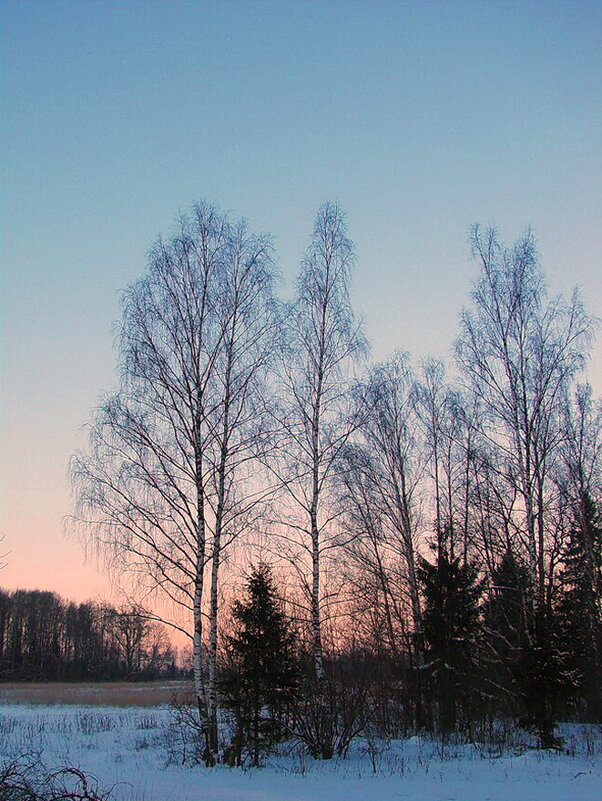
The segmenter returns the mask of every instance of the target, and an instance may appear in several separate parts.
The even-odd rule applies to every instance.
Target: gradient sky
[[[2,528],[7,565],[0,574],[1,586],[51,589],[76,600],[109,595],[110,584],[77,542],[63,536],[61,519],[71,510],[66,472],[69,455],[85,441],[82,429],[101,393],[115,384],[112,324],[120,317],[119,292],[145,269],[145,254],[160,231],[168,234],[177,211],[204,197],[247,218],[253,228],[274,234],[285,295],[309,237],[316,208],[326,199],[338,200],[347,211],[350,232],[359,253],[353,300],[373,344],[373,358],[383,359],[398,347],[421,357],[448,353],[477,268],[468,259],[467,234],[471,223],[495,224],[508,243],[533,225],[552,292],[566,292],[580,283],[590,312],[602,317],[602,4],[598,2],[310,2],[147,2],[5,2],[0,7],[2,34]],[[602,389],[601,344],[597,344],[588,372],[598,394]]]

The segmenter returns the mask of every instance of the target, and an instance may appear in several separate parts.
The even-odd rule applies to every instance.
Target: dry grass
[[[48,705],[76,705],[132,707],[150,707],[169,703],[175,693],[180,694],[188,688],[188,681],[162,681],[160,682],[128,683],[117,682],[113,683],[61,683],[57,682],[45,683],[0,683],[0,703],[14,703]]]

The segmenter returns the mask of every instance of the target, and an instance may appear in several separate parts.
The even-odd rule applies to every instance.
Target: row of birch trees
[[[455,344],[454,380],[448,379],[442,362],[432,359],[414,367],[408,355],[398,350],[386,364],[370,365],[366,339],[350,303],[350,282],[355,256],[340,207],[329,203],[319,209],[291,303],[276,300],[274,256],[270,240],[204,202],[180,219],[172,238],[155,243],[145,275],[126,290],[120,332],[118,390],[104,399],[90,426],[89,448],[73,458],[71,469],[77,501],[76,519],[117,569],[134,578],[139,598],[163,596],[178,613],[171,620],[192,640],[196,704],[203,734],[203,759],[211,766],[219,753],[218,681],[226,563],[254,548],[287,576],[290,602],[310,657],[313,753],[326,759],[333,755],[337,739],[328,698],[328,663],[339,649],[377,647],[398,655],[413,672],[414,725],[419,729],[428,722],[422,676],[432,661],[425,632],[425,570],[433,560],[477,571],[481,596],[492,604],[504,589],[494,582],[502,562],[514,559],[530,588],[521,594],[526,636],[543,646],[572,541],[584,586],[579,613],[589,620],[589,653],[600,664],[600,559],[596,517],[601,499],[600,405],[578,381],[596,328],[576,293],[568,300],[548,297],[532,233],[526,233],[512,248],[503,247],[494,230],[472,229],[471,246],[480,271]]]

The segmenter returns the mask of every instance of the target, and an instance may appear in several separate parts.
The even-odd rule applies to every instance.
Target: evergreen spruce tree
[[[456,727],[460,707],[464,706],[467,713],[471,695],[476,685],[476,672],[478,645],[477,640],[479,628],[479,601],[482,591],[476,567],[469,563],[461,564],[460,558],[451,558],[440,541],[435,564],[422,560],[419,573],[424,598],[423,629],[426,662],[431,678],[438,709],[438,723],[441,734],[445,737]]]
[[[560,741],[555,735],[555,726],[574,677],[568,669],[565,639],[562,634],[562,620],[552,607],[539,608],[536,603],[535,590],[528,569],[508,550],[493,573],[489,599],[482,605],[483,621],[491,656],[487,659],[488,665],[484,675],[491,686],[502,690],[506,695],[501,707],[506,712],[512,711],[507,701],[513,699],[517,702],[515,712],[521,725],[537,734],[540,748],[552,748],[560,746]]]
[[[507,550],[496,568],[492,571],[488,597],[482,606],[483,624],[486,636],[485,641],[488,647],[485,659],[487,666],[485,677],[492,695],[499,697],[502,692],[502,709],[508,713],[508,700],[516,696],[516,680],[517,668],[524,650],[529,644],[529,634],[533,629],[533,589],[528,570],[511,551]]]
[[[259,765],[261,754],[272,747],[285,731],[284,722],[298,692],[299,676],[295,650],[295,636],[278,599],[270,568],[265,564],[253,569],[245,589],[245,599],[234,603],[232,612],[236,627],[235,633],[227,640],[228,666],[224,671],[219,685],[223,706],[234,713],[235,729],[227,757],[230,764],[242,764],[244,753],[248,755],[253,766]]]
[[[600,721],[600,683],[602,678],[600,660],[602,629],[600,619],[602,556],[602,530],[595,505],[585,492],[576,511],[574,524],[569,534],[563,556],[563,567],[560,577],[561,599],[554,607],[536,610],[533,634],[529,646],[525,647],[516,673],[517,683],[521,689],[526,713],[522,722],[537,733],[540,746],[544,748],[558,747],[562,742],[555,735],[555,725],[568,698],[583,703],[588,719]]]
[[[561,628],[560,637],[566,656],[566,665],[572,680],[570,693],[584,708],[585,717],[592,722],[600,722],[602,718],[602,623],[601,618],[602,596],[602,522],[592,498],[584,492],[574,524],[569,534],[563,560],[564,565],[560,577],[562,595],[558,607],[558,620]]]
[[[563,703],[569,692],[571,677],[566,664],[566,658],[559,635],[558,621],[552,610],[536,609],[534,619],[534,626],[529,643],[523,648],[515,669],[515,680],[521,694],[525,712],[519,722],[526,728],[537,733],[539,748],[558,748],[562,742],[555,734],[555,728]]]

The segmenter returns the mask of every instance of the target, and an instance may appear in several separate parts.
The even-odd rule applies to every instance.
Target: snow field
[[[602,727],[566,724],[561,732],[565,740],[565,753],[540,752],[527,747],[525,736],[517,734],[504,753],[471,745],[443,745],[420,736],[388,743],[359,740],[353,744],[347,759],[317,762],[298,748],[282,749],[282,754],[267,758],[265,767],[253,771],[219,766],[214,769],[181,764],[181,737],[168,708],[57,706],[33,706],[6,704],[0,706],[0,754],[5,758],[20,753],[40,753],[42,762],[50,769],[73,765],[95,776],[102,790],[112,789],[113,801],[330,801],[535,801],[599,801],[602,797]]]

